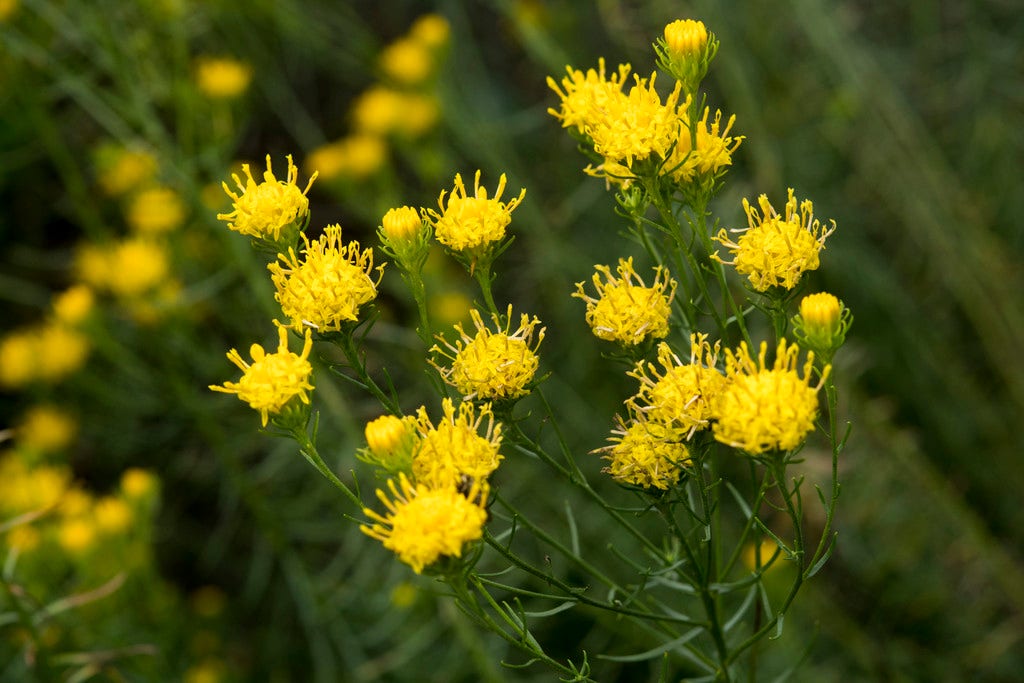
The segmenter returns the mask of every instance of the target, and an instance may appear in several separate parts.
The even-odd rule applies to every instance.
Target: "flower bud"
[[[392,208],[383,216],[378,232],[385,253],[393,259],[405,273],[419,274],[429,253],[431,232],[430,224],[424,222],[418,210],[408,206]]]
[[[793,320],[795,332],[801,346],[813,351],[826,363],[830,362],[836,350],[844,343],[846,334],[852,321],[852,315],[839,299],[826,291],[806,296],[800,301],[800,313]]]
[[[709,32],[703,22],[690,19],[680,19],[666,25],[663,36],[655,43],[654,48],[658,56],[658,65],[680,82],[684,93],[691,94],[695,92],[707,72],[709,64],[717,52],[718,42],[713,33]]]
[[[708,43],[708,33],[703,22],[690,19],[672,21],[664,28],[664,37],[669,57],[682,58],[699,56]]]
[[[423,227],[419,212],[414,208],[407,206],[392,208],[383,216],[381,230],[384,237],[392,243],[405,242],[414,238]]]
[[[390,473],[407,472],[411,471],[412,456],[418,441],[414,418],[384,415],[366,424],[365,435],[367,446],[360,454],[363,460],[382,467]]]

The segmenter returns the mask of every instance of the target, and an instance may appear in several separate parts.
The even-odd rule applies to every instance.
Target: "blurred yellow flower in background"
[[[162,234],[174,230],[182,225],[186,216],[186,207],[179,194],[169,187],[152,187],[139,191],[130,201],[126,209],[126,221],[130,229],[139,234],[148,235]]]
[[[246,91],[253,77],[253,69],[248,63],[228,57],[200,56],[195,61],[195,76],[197,88],[205,95],[212,99],[229,99],[237,97]]]

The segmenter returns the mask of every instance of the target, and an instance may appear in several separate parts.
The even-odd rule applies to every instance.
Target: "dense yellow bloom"
[[[57,504],[70,486],[71,476],[67,466],[39,466],[30,469],[18,454],[11,452],[4,457],[0,457],[0,517],[5,519],[29,512],[43,510]]]
[[[579,282],[572,296],[583,300],[587,303],[586,320],[597,337],[627,345],[636,345],[648,338],[664,338],[668,333],[668,322],[671,312],[670,304],[676,289],[676,282],[670,278],[667,269],[660,266],[655,268],[655,276],[651,287],[647,287],[635,271],[631,258],[618,260],[617,278],[606,265],[597,265],[592,281],[597,292],[597,298],[589,297],[584,290],[584,282]]]
[[[35,381],[56,382],[76,371],[84,364],[90,350],[89,339],[80,331],[59,323],[44,323],[37,326],[12,332],[0,340],[0,386],[11,387],[22,387]]]
[[[623,425],[620,418],[619,429],[613,430],[612,445],[598,450],[607,453],[603,457],[610,461],[610,465],[603,470],[619,482],[647,488],[666,490],[678,481],[682,467],[690,462],[689,451],[682,441],[687,437],[684,430],[641,419],[631,421],[629,426]]]
[[[816,395],[831,368],[826,365],[818,385],[811,385],[814,353],[809,351],[803,370],[803,377],[797,370],[799,346],[788,345],[783,338],[779,343],[774,361],[770,366],[766,361],[767,343],[762,342],[756,362],[750,357],[747,345],[743,342],[737,352],[726,349],[726,374],[729,381],[716,404],[713,428],[714,439],[727,445],[741,449],[751,454],[759,454],[771,450],[789,451],[799,446],[813,429],[818,407]]]
[[[541,321],[522,313],[517,331],[511,332],[513,316],[510,304],[504,325],[498,316],[491,316],[497,332],[492,332],[484,323],[479,310],[473,309],[470,313],[476,332],[473,336],[468,335],[460,323],[454,326],[460,337],[453,345],[441,339],[448,351],[436,345],[430,350],[451,360],[451,367],[445,368],[430,360],[445,380],[459,391],[466,400],[476,399],[493,400],[513,399],[525,395],[539,365],[537,350],[544,337],[545,328],[541,328],[534,339],[534,331]]]
[[[239,96],[249,87],[253,74],[253,69],[249,64],[232,58],[204,56],[197,59],[195,65],[195,75],[197,88],[205,95],[213,99],[229,99]]]
[[[62,323],[73,326],[85,320],[93,309],[94,301],[93,291],[86,285],[77,283],[55,297],[52,302],[53,316]]]
[[[292,399],[297,398],[307,405],[310,401],[309,392],[314,388],[309,379],[313,369],[307,358],[313,345],[309,329],[305,335],[305,341],[301,354],[295,354],[288,349],[288,328],[279,325],[279,346],[276,352],[268,354],[260,344],[253,344],[249,350],[253,360],[251,364],[243,360],[238,351],[234,348],[227,354],[228,358],[244,372],[239,382],[226,382],[223,386],[211,384],[210,389],[214,391],[237,394],[238,398],[260,413],[263,426],[267,426],[269,414],[278,414]]]
[[[384,75],[388,78],[403,85],[412,86],[420,84],[429,78],[435,68],[435,60],[432,50],[422,42],[411,38],[400,38],[389,45],[384,49],[379,58],[379,65]]]
[[[635,75],[635,83],[626,94],[608,98],[604,110],[586,125],[585,133],[592,139],[595,152],[609,161],[632,167],[635,162],[651,158],[658,160],[664,159],[679,137],[684,125],[682,115],[688,106],[688,100],[679,104],[681,88],[678,82],[663,103],[655,87],[656,74],[652,73],[648,80]]]
[[[712,419],[719,396],[726,386],[726,379],[716,368],[719,346],[717,341],[712,350],[706,334],[692,334],[691,339],[691,351],[688,363],[683,363],[666,343],[661,343],[658,348],[658,362],[660,370],[652,363],[640,362],[629,375],[640,380],[640,388],[636,396],[630,399],[629,404],[635,411],[644,415],[647,420],[681,429],[689,438],[695,432],[706,428]]]
[[[151,496],[157,491],[159,484],[158,478],[151,472],[147,470],[139,468],[129,468],[122,473],[120,483],[120,488],[127,499],[134,500],[140,500],[145,499]]]
[[[435,49],[442,47],[448,42],[450,33],[450,24],[444,16],[434,13],[419,16],[409,29],[408,36],[412,39],[428,47]]]
[[[361,180],[375,173],[383,167],[387,159],[387,146],[385,141],[375,133],[357,133],[334,142],[323,145],[312,151],[307,160],[307,169],[319,169],[319,176],[326,181],[343,178],[354,180]]]
[[[280,261],[268,265],[276,291],[275,298],[281,305],[284,314],[290,321],[289,326],[298,331],[310,327],[322,333],[339,331],[344,323],[357,321],[360,307],[376,298],[383,267],[378,267],[376,282],[371,276],[373,269],[373,248],[361,250],[358,241],[342,245],[340,225],[331,225],[326,228],[320,238],[310,241],[303,232],[301,236],[305,245],[301,263],[292,247],[287,254],[279,254]]]
[[[263,182],[258,184],[253,177],[248,164],[243,164],[242,169],[247,178],[244,184],[236,173],[231,176],[242,194],[233,193],[226,183],[222,183],[223,190],[233,200],[231,213],[217,215],[217,219],[226,221],[230,229],[252,237],[278,242],[284,229],[294,228],[305,221],[309,211],[307,194],[317,176],[316,171],[312,174],[304,190],[299,190],[296,183],[298,170],[292,161],[291,155],[287,155],[288,167],[286,179],[278,181],[272,170],[270,154],[266,156],[267,169],[263,175]]]
[[[34,451],[48,453],[59,451],[71,444],[78,432],[78,423],[69,413],[53,405],[40,404],[33,407],[22,416],[20,423],[16,428],[16,438],[21,447]]]
[[[435,235],[440,243],[456,252],[471,251],[499,242],[505,237],[507,227],[511,221],[512,212],[524,198],[526,190],[522,189],[519,195],[503,203],[501,198],[506,186],[506,175],[502,174],[493,197],[489,197],[486,188],[480,186],[481,170],[475,173],[474,194],[468,195],[460,173],[455,175],[453,192],[442,191],[439,197],[440,214],[432,209],[428,212],[433,222]],[[447,204],[444,198],[448,193]]]
[[[735,115],[730,117],[723,128],[721,124],[722,112],[717,110],[713,121],[708,126],[709,109],[705,108],[702,118],[696,124],[695,136],[696,142],[695,147],[688,130],[683,131],[665,166],[677,182],[689,182],[696,176],[713,177],[722,169],[731,165],[733,154],[745,138],[741,136],[733,137],[729,135],[735,120]]]
[[[127,239],[112,246],[106,254],[106,271],[103,284],[115,294],[126,297],[138,296],[157,287],[164,282],[170,271],[169,258],[166,247],[150,239],[139,237]]]
[[[566,66],[567,76],[562,79],[560,87],[551,76],[547,77],[547,84],[561,99],[559,110],[548,108],[548,113],[560,120],[564,128],[575,128],[580,134],[587,134],[588,128],[603,117],[608,109],[610,101],[623,97],[622,89],[631,68],[628,64],[618,66],[618,70],[610,78],[606,76],[605,61],[601,57],[598,70],[590,69],[585,72]]]
[[[419,442],[419,436],[417,432],[417,419],[411,416],[400,417],[393,415],[384,415],[366,424],[365,435],[369,455],[366,459],[384,468],[390,472],[411,472],[412,455]]]
[[[463,477],[469,477],[475,481],[485,480],[498,466],[502,458],[499,450],[502,440],[501,424],[494,421],[491,405],[487,403],[480,405],[478,410],[472,403],[460,403],[457,414],[451,400],[446,398],[442,403],[444,416],[435,427],[431,422],[424,407],[419,408],[417,419],[421,442],[413,460],[413,472],[416,483],[433,488],[443,488],[460,484]],[[478,432],[486,419],[486,425],[483,436]]]
[[[439,108],[436,99],[427,94],[414,92],[405,92],[382,86],[377,86],[367,90],[358,97],[352,106],[351,114],[354,128],[359,133],[381,136],[396,134],[410,138],[418,137],[435,126],[439,116]]]
[[[393,480],[387,481],[392,500],[381,490],[377,489],[377,496],[389,513],[381,515],[368,508],[362,510],[374,524],[359,526],[362,532],[382,542],[385,548],[391,550],[417,573],[443,557],[460,557],[465,544],[480,539],[487,519],[487,512],[472,500],[486,500],[487,484],[475,483],[467,496],[459,493],[454,486],[430,488],[421,484],[413,486],[404,475],[400,475],[397,488]]]
[[[99,184],[106,194],[112,196],[120,196],[150,181],[156,174],[158,167],[157,159],[148,152],[124,148],[113,144],[101,146],[97,153],[97,170]]]
[[[734,258],[732,262],[723,261],[716,252],[715,258],[736,267],[737,272],[747,275],[753,288],[757,291],[763,292],[774,286],[792,289],[805,271],[818,269],[819,265],[819,253],[824,247],[825,239],[836,229],[834,220],[830,229],[824,229],[813,216],[813,203],[809,200],[802,201],[797,212],[797,199],[790,187],[784,215],[779,215],[769,203],[766,195],[759,195],[760,212],[743,199],[743,204],[748,220],[748,227],[733,231],[744,233],[735,243],[730,239],[726,230],[722,229],[714,239],[729,249]]]
[[[155,187],[139,191],[129,203],[126,212],[126,222],[135,233],[150,235],[165,233],[180,227],[185,220],[186,212],[185,205],[178,193],[168,187]]]

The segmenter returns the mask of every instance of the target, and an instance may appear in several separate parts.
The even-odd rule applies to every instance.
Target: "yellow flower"
[[[86,284],[76,284],[55,297],[52,302],[52,307],[55,318],[62,323],[73,326],[85,320],[91,312],[94,302],[93,292]]]
[[[435,127],[440,115],[439,105],[436,98],[427,94],[415,93],[404,93],[401,100],[402,114],[394,124],[394,132],[400,136],[409,139],[418,138]]]
[[[382,467],[391,473],[410,472],[413,454],[419,442],[416,418],[410,416],[400,417],[393,415],[384,415],[366,424],[365,435],[368,453],[363,452],[366,460]]]
[[[153,473],[147,470],[139,468],[129,468],[122,473],[120,483],[120,489],[127,498],[131,500],[141,500],[150,497],[156,492],[159,485],[159,481]]]
[[[688,57],[700,54],[708,44],[708,32],[703,22],[690,19],[681,19],[669,23],[664,29],[664,40],[669,54],[676,57]]]
[[[303,232],[301,236],[305,246],[301,263],[292,247],[286,254],[279,254],[280,261],[268,265],[276,290],[275,299],[280,303],[284,315],[290,319],[289,326],[300,333],[307,326],[322,333],[339,331],[344,323],[357,321],[360,307],[376,298],[383,267],[378,266],[376,282],[371,276],[373,269],[373,248],[361,250],[358,241],[342,245],[340,225],[326,227],[322,236],[311,242]]]
[[[97,528],[105,534],[116,535],[123,533],[130,527],[133,517],[131,507],[121,498],[106,496],[95,502],[94,513]]]
[[[753,288],[761,293],[776,285],[789,290],[795,286],[804,272],[819,268],[819,253],[824,247],[825,240],[836,228],[833,220],[831,229],[825,230],[813,216],[813,203],[809,200],[803,200],[797,213],[797,199],[790,187],[784,215],[780,216],[769,203],[766,194],[759,197],[760,212],[743,199],[743,206],[748,218],[748,228],[734,230],[744,234],[734,243],[723,228],[714,239],[729,249],[734,258],[732,262],[722,260],[717,253],[713,256],[719,261],[733,265],[740,274],[747,275]]]
[[[55,324],[45,324],[38,329],[36,341],[36,372],[39,378],[44,381],[56,382],[72,374],[84,365],[90,350],[89,339],[79,331],[56,322]]]
[[[505,236],[507,227],[511,221],[511,213],[522,201],[526,193],[525,187],[517,197],[502,203],[501,198],[506,186],[506,175],[502,174],[493,197],[489,198],[487,190],[480,185],[481,171],[475,173],[474,194],[468,195],[460,173],[455,175],[453,192],[442,191],[439,197],[439,206],[441,213],[429,210],[437,240],[449,249],[459,252],[473,251],[500,242]],[[447,205],[444,199],[448,193]]]
[[[266,158],[267,168],[263,175],[263,183],[257,183],[253,177],[248,164],[243,164],[242,169],[247,178],[244,185],[237,174],[231,175],[242,194],[233,193],[226,183],[222,183],[223,190],[233,200],[231,213],[217,215],[217,219],[226,221],[230,229],[252,237],[275,242],[280,241],[284,230],[288,236],[292,230],[298,230],[307,218],[309,210],[307,194],[318,174],[313,172],[305,189],[300,191],[296,184],[298,170],[292,161],[291,155],[287,155],[288,167],[286,180],[278,180],[273,173],[269,153]]]
[[[11,388],[23,387],[33,381],[36,375],[36,346],[34,333],[27,329],[12,332],[4,336],[0,342],[0,386]]]
[[[312,151],[307,160],[307,168],[319,170],[319,175],[325,182],[341,178],[360,180],[373,174],[383,167],[387,159],[387,146],[384,140],[376,134],[358,133],[334,142],[323,145]]]
[[[113,144],[104,144],[96,152],[98,180],[101,188],[109,196],[120,196],[143,185],[154,177],[158,169],[157,159],[147,151],[129,149]]]
[[[356,131],[381,136],[386,136],[396,129],[403,114],[403,106],[404,98],[402,92],[383,86],[376,86],[366,90],[356,98],[351,107],[351,112],[353,127]]]
[[[60,451],[72,443],[78,431],[77,421],[67,412],[53,405],[40,404],[33,407],[22,416],[20,423],[16,429],[16,436],[21,447],[37,452],[50,453]]]
[[[627,402],[635,411],[644,415],[647,420],[674,427],[683,431],[689,439],[696,431],[706,428],[714,414],[717,401],[726,384],[726,379],[716,368],[719,346],[717,341],[713,349],[707,340],[707,334],[692,334],[691,339],[691,351],[688,363],[683,363],[665,342],[658,345],[658,355],[659,371],[654,364],[641,362],[628,375],[641,381],[639,392]]]
[[[650,158],[656,162],[665,159],[680,135],[681,130],[685,130],[682,116],[689,105],[689,100],[679,103],[681,89],[678,82],[663,104],[655,86],[656,74],[652,73],[648,80],[635,75],[635,83],[626,95],[618,94],[607,99],[604,109],[589,122],[584,131],[593,141],[594,151],[608,161],[622,164],[632,169],[635,163]]]
[[[852,315],[842,302],[833,295],[825,292],[805,296],[800,303],[800,313],[793,318],[794,334],[802,347],[815,352],[820,361],[830,362],[836,350],[843,345],[852,320]]]
[[[69,553],[77,555],[85,552],[93,546],[96,535],[96,529],[91,520],[83,517],[68,518],[62,522],[58,534],[58,540],[62,548]]]
[[[722,111],[717,111],[713,122],[708,126],[709,109],[705,108],[703,116],[696,124],[696,146],[692,146],[692,141],[688,130],[683,131],[665,166],[675,180],[681,183],[690,182],[695,176],[714,177],[724,168],[732,164],[732,155],[744,140],[743,136],[731,137],[729,133],[735,121],[735,114],[729,118],[723,130],[721,125]]]
[[[443,488],[460,484],[463,477],[468,477],[475,481],[484,480],[497,468],[502,458],[499,450],[502,440],[500,423],[495,423],[490,403],[479,405],[479,411],[470,403],[460,403],[457,415],[451,400],[446,398],[442,403],[444,416],[435,428],[422,406],[417,413],[417,418],[421,441],[413,459],[413,472],[416,482],[431,488]],[[486,426],[483,436],[478,433],[486,418]]]
[[[626,345],[636,345],[648,338],[664,338],[668,333],[668,323],[671,312],[670,304],[676,289],[676,282],[670,278],[667,269],[660,266],[656,267],[654,280],[651,287],[647,287],[635,271],[631,258],[619,260],[617,268],[618,277],[614,276],[607,265],[597,265],[592,280],[597,292],[597,298],[589,297],[584,290],[584,282],[579,282],[572,296],[583,300],[587,303],[586,320],[598,338]]]
[[[178,193],[168,187],[154,187],[138,192],[127,207],[126,220],[130,228],[136,233],[150,235],[165,233],[176,229],[184,222],[186,211],[184,204]]]
[[[381,222],[381,233],[391,245],[406,243],[412,241],[423,232],[424,225],[418,209],[408,206],[395,208],[389,209],[384,215]]]
[[[619,65],[617,73],[608,78],[605,69],[605,61],[601,57],[598,70],[590,69],[585,72],[566,66],[567,76],[562,79],[560,87],[551,76],[547,77],[547,84],[561,99],[559,110],[548,108],[548,113],[560,120],[564,128],[574,128],[578,133],[587,134],[587,129],[606,114],[610,101],[623,97],[622,88],[631,68],[629,64]]]
[[[148,238],[136,237],[114,244],[106,254],[107,261],[105,279],[106,287],[119,296],[128,297],[138,296],[154,289],[164,282],[170,270],[170,265],[166,247]]]
[[[432,49],[436,49],[445,45],[448,41],[450,33],[450,24],[446,18],[439,14],[431,13],[420,16],[409,29],[408,37]]]
[[[473,307],[472,301],[464,292],[454,290],[435,294],[428,299],[428,311],[431,318],[444,327],[465,321]]]
[[[197,58],[195,65],[195,75],[197,88],[206,96],[213,99],[230,99],[239,96],[249,87],[253,74],[253,69],[249,64],[232,58],[204,56]]]
[[[683,441],[687,436],[684,430],[641,419],[632,420],[627,427],[618,417],[619,425],[609,440],[615,443],[597,451],[608,453],[602,457],[610,461],[610,465],[603,470],[619,482],[647,488],[666,490],[678,481],[682,467],[690,462],[690,455]]]
[[[713,33],[708,32],[703,22],[687,19],[670,22],[664,29],[664,36],[657,41],[655,48],[658,58],[658,65],[683,85],[684,92],[691,93],[695,91],[706,74],[711,61],[717,53],[718,42]]]
[[[0,0],[0,22],[5,22],[11,17],[18,8],[19,4],[19,0]]]
[[[389,512],[385,517],[366,507],[363,511],[374,524],[359,526],[362,532],[382,542],[385,548],[391,550],[417,573],[443,557],[460,557],[465,544],[480,539],[487,519],[487,512],[473,501],[486,499],[487,484],[476,482],[468,495],[460,494],[453,485],[435,489],[420,484],[413,486],[403,474],[397,487],[392,479],[387,482],[392,500],[388,499],[384,492],[378,489],[377,496]]]
[[[783,566],[776,561],[783,555],[777,542],[770,538],[763,538],[759,544],[749,543],[745,544],[742,554],[742,559],[745,566],[752,572],[759,570],[764,571],[777,570]]]
[[[409,38],[400,38],[389,45],[384,49],[379,58],[379,64],[384,76],[402,85],[411,86],[419,85],[429,78],[435,66],[434,56],[430,48],[419,41]]]
[[[817,415],[817,394],[831,368],[826,365],[818,385],[810,385],[814,354],[808,352],[802,378],[797,370],[799,346],[788,345],[783,338],[779,343],[774,363],[770,365],[766,362],[767,343],[762,343],[756,363],[750,356],[746,344],[742,343],[737,353],[726,349],[726,375],[729,381],[716,404],[713,428],[714,438],[724,444],[741,449],[751,454],[760,454],[770,450],[789,451],[799,446],[814,428],[814,421]]]
[[[269,414],[278,414],[295,397],[309,405],[309,392],[314,388],[309,379],[313,369],[307,358],[312,347],[311,333],[306,329],[304,346],[300,354],[292,353],[288,347],[288,331],[286,327],[279,325],[279,344],[277,352],[268,354],[260,344],[253,344],[250,349],[252,364],[245,362],[237,350],[233,349],[227,354],[228,358],[244,372],[239,382],[226,382],[223,386],[211,385],[210,389],[214,391],[237,394],[239,399],[247,403],[260,413],[263,426],[267,426]]]
[[[29,469],[22,457],[13,451],[0,458],[0,518],[14,517],[24,513],[43,510],[58,503],[70,485],[70,472],[66,466],[39,466]]]
[[[449,352],[436,345],[430,350],[451,360],[451,368],[443,368],[432,360],[430,361],[446,381],[457,389],[465,400],[479,399],[490,400],[514,399],[525,395],[539,365],[537,350],[544,337],[545,328],[540,329],[534,342],[534,330],[540,323],[539,318],[521,314],[518,330],[511,332],[513,306],[509,305],[506,317],[507,322],[503,324],[498,316],[491,316],[497,332],[492,332],[484,323],[479,310],[473,309],[470,314],[477,333],[472,337],[465,333],[461,324],[454,325],[461,338],[453,345],[440,338]]]

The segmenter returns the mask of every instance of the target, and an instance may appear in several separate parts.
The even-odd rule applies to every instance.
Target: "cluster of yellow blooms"
[[[402,143],[419,139],[435,127],[440,115],[439,105],[432,91],[432,83],[442,61],[450,32],[446,18],[436,14],[427,14],[415,21],[407,33],[385,47],[379,57],[381,81],[360,94],[351,107],[350,116],[352,130],[348,135],[314,149],[307,158],[308,169],[317,169],[326,182],[338,180],[361,180],[378,172],[387,162],[389,139]]]
[[[656,267],[652,285],[647,287],[634,269],[632,257],[625,259],[620,259],[616,269],[618,277],[614,276],[607,265],[595,265],[596,273],[592,280],[597,293],[597,298],[586,295],[583,281],[576,284],[576,291],[572,296],[584,300],[586,304],[586,320],[597,338],[618,343],[627,346],[636,345],[648,339],[662,339],[668,334],[671,305],[677,285],[670,277],[667,268]]]
[[[91,290],[83,285],[75,285],[52,298],[49,312],[45,320],[10,332],[0,340],[0,388],[22,388],[38,382],[46,384],[59,382],[80,369],[88,357],[91,345],[86,329],[93,306],[93,295]]]

